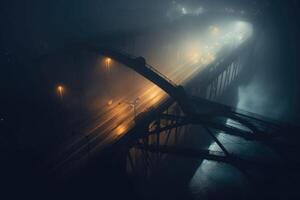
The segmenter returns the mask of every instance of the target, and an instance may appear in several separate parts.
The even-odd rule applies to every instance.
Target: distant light
[[[203,13],[204,12],[204,8],[203,7],[191,8],[192,7],[187,8],[183,6],[178,6],[181,7],[181,13],[182,15],[186,15],[197,16]]]
[[[110,67],[112,59],[108,57],[108,58],[105,59],[105,62],[106,70],[110,71]]]
[[[251,37],[252,33],[253,33],[253,29],[252,25],[246,22],[242,21],[237,21],[235,24],[235,28],[234,26],[235,31],[234,31],[236,36],[235,36],[238,43],[244,42],[244,41],[250,37]]]
[[[57,86],[57,91],[61,99],[63,98],[64,88],[62,85],[58,85],[60,86]]]
[[[123,134],[124,132],[125,134],[126,128],[124,125],[119,125],[116,129],[116,132],[118,136]]]
[[[62,94],[63,90],[64,90],[63,86],[58,86],[57,89],[60,94]]]
[[[113,100],[109,100],[107,103],[108,106],[111,106],[113,104]]]
[[[106,58],[106,62],[109,63],[111,62],[111,58]]]
[[[184,4],[178,3],[175,1],[171,2],[173,3],[172,7],[167,11],[167,16],[172,20],[176,19],[177,18],[188,16],[198,16],[206,11],[205,10],[201,5],[194,6],[196,5],[194,5]]]
[[[184,7],[182,7],[181,10],[182,14],[185,15],[187,14],[186,8]]]

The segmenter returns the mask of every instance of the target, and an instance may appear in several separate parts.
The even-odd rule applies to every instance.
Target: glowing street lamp
[[[122,125],[119,125],[116,129],[117,136],[122,135],[126,130],[126,129],[125,125],[121,124]]]
[[[109,100],[107,103],[108,106],[111,106],[113,104],[113,100]]]
[[[57,91],[61,99],[63,99],[64,87],[60,85],[57,87]]]
[[[106,58],[105,61],[106,68],[109,72],[110,70],[111,58]]]

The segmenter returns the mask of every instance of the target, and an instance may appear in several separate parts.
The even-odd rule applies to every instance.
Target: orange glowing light
[[[60,85],[57,87],[57,91],[61,99],[63,98],[64,88],[64,87]]]
[[[58,86],[57,88],[59,92],[62,92],[63,91],[63,87],[62,86]]]
[[[112,59],[108,57],[109,58],[107,58],[104,60],[106,69],[108,71],[110,71],[110,67]]]
[[[109,63],[111,62],[111,58],[106,58],[106,62]]]
[[[126,127],[124,125],[120,125],[116,128],[116,132],[118,136],[122,134],[126,131]]]
[[[113,100],[109,100],[107,103],[108,106],[111,106],[113,104]]]

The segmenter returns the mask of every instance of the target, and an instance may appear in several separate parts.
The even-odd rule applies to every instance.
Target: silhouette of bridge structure
[[[139,72],[145,70],[153,73],[157,72],[145,64],[144,59],[135,66],[136,71],[141,74],[148,74],[144,76],[163,89],[170,95],[170,99],[157,110],[151,110],[138,116],[139,124],[120,140],[115,144],[122,146],[122,153],[127,152],[126,156],[123,154],[119,159],[128,164],[127,166],[131,171],[135,171],[138,167],[137,159],[132,159],[137,153],[132,153],[132,149],[136,149],[140,151],[144,161],[145,166],[149,168],[151,160],[149,154],[156,154],[159,158],[163,154],[167,154],[188,157],[193,157],[231,164],[240,169],[243,170],[252,166],[257,166],[269,168],[274,164],[270,163],[244,159],[227,150],[224,144],[215,135],[216,131],[248,140],[262,143],[272,147],[276,151],[290,160],[289,153],[278,140],[282,142],[282,138],[293,138],[297,140],[296,134],[289,134],[289,131],[295,131],[298,129],[291,126],[280,122],[276,122],[259,115],[217,103],[212,101],[222,94],[238,77],[242,70],[242,62],[249,62],[252,52],[246,50],[244,45],[229,56],[211,64],[204,72],[200,74],[199,83],[198,94],[202,94],[202,97],[198,97],[188,94],[184,89],[158,73],[154,76],[147,77],[150,73]],[[217,145],[221,151],[213,151],[209,149],[200,149],[188,148],[178,145],[176,138],[183,127],[190,125],[200,125]],[[175,136],[175,142],[169,146],[171,134]],[[169,108],[175,105],[175,111]],[[104,54],[114,58],[112,54]],[[159,79],[165,79],[165,81],[156,81]],[[176,106],[180,108],[180,111],[176,110]],[[246,55],[240,54],[247,51]],[[126,157],[126,161],[122,159]]]
[[[234,81],[238,80],[240,73],[250,73],[252,68],[245,68],[245,63],[251,62],[255,42],[250,38],[249,40],[234,50],[224,55],[206,67],[199,75],[195,81],[191,83],[193,93],[197,94],[197,96],[191,94],[182,86],[175,83],[153,67],[147,64],[143,57],[135,57],[119,50],[103,48],[90,48],[89,50],[110,58],[122,64],[138,73],[159,87],[170,96],[156,108],[150,108],[135,117],[135,125],[123,136],[94,157],[98,159],[100,155],[106,155],[120,166],[127,168],[130,166],[131,170],[135,170],[137,163],[132,157],[132,149],[138,149],[146,159],[149,158],[149,153],[154,153],[158,155],[165,154],[184,156],[198,157],[204,159],[228,163],[240,167],[247,167],[257,163],[253,161],[243,159],[227,150],[225,146],[218,139],[214,131],[221,131],[222,133],[239,137],[249,140],[258,141],[268,145],[275,145],[280,152],[283,153],[282,148],[276,146],[274,141],[283,136],[282,132],[287,129],[287,125],[267,119],[259,115],[234,108],[217,103],[213,101],[222,95],[230,86]],[[212,151],[208,149],[196,149],[179,147],[177,139],[178,135],[182,128],[189,125],[200,125],[203,129],[219,147],[221,151]],[[175,141],[169,146],[171,138],[173,133]],[[89,149],[84,156],[89,156]]]
[[[117,162],[119,166],[127,167],[129,165],[132,171],[137,163],[132,157],[132,149],[138,149],[147,160],[149,153],[156,153],[157,155],[168,154],[196,157],[215,161],[228,163],[239,167],[243,166],[247,167],[257,163],[254,161],[245,160],[230,152],[226,148],[214,133],[216,130],[226,134],[243,138],[247,140],[252,140],[275,146],[278,151],[287,154],[275,141],[283,136],[282,132],[292,128],[283,123],[275,122],[259,115],[241,110],[214,102],[219,97],[226,92],[230,85],[236,81],[242,73],[252,73],[251,61],[255,47],[255,42],[252,37],[237,48],[218,57],[218,59],[209,65],[198,75],[196,79],[187,84],[185,88],[190,88],[191,93],[182,86],[175,83],[153,67],[147,64],[143,57],[136,57],[119,50],[104,48],[89,48],[88,50],[107,57],[116,61],[133,70],[147,79],[156,85],[167,93],[170,96],[165,100],[156,108],[150,108],[135,117],[135,124],[129,131],[116,141],[93,158],[99,158],[100,155],[109,155],[109,158]],[[212,151],[208,149],[196,149],[179,147],[177,139],[178,135],[182,128],[189,125],[200,125],[203,129],[219,147],[221,151]],[[80,156],[92,157],[89,152],[91,147],[87,144],[88,148],[86,153]],[[175,139],[170,146],[170,141],[173,133]],[[247,63],[248,68],[245,68],[245,63]]]
[[[136,131],[140,133],[145,132],[139,137],[147,137],[147,135],[156,134],[162,132],[181,126],[189,124],[201,124],[207,127],[215,128],[220,130],[225,131],[229,134],[240,136],[249,139],[262,139],[272,134],[266,131],[277,127],[266,121],[260,120],[258,116],[252,117],[255,115],[251,113],[251,117],[232,108],[201,98],[189,95],[187,93],[182,86],[176,84],[154,68],[146,64],[145,58],[139,57],[135,58],[124,53],[112,50],[99,50],[99,53],[103,55],[111,58],[127,66],[143,76],[165,91],[170,96],[171,100],[167,101],[166,106],[161,107],[166,108],[171,104],[167,102],[176,102],[182,111],[183,116],[177,116],[169,114],[159,113],[152,111],[148,111],[137,116],[138,120],[137,122],[143,124],[142,127],[143,131]],[[201,74],[202,79],[200,78],[198,94],[201,90],[203,95],[209,99],[213,99],[222,94],[222,90],[230,85],[240,72],[242,67],[238,55],[236,54],[240,53],[242,48],[238,48],[235,52],[226,58],[222,58],[222,60],[211,64]],[[158,124],[156,129],[151,131],[146,131],[153,120],[159,121],[163,119],[166,120],[176,121],[176,123],[170,123],[173,125],[162,127]],[[232,119],[239,123],[244,128],[229,126],[224,124],[216,119],[224,117]],[[223,145],[214,138],[226,155],[229,155]],[[154,120],[150,114],[153,112],[157,115]],[[257,123],[262,123],[265,127],[258,127]],[[141,143],[137,146],[141,147]],[[129,133],[128,136],[131,138]]]

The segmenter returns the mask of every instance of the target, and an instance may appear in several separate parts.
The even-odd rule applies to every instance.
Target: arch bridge
[[[205,68],[201,73],[198,79],[196,91],[202,97],[197,97],[188,93],[183,86],[178,85],[153,67],[147,64],[143,57],[135,57],[124,52],[110,49],[94,49],[95,52],[121,63],[138,73],[165,91],[170,97],[167,101],[161,104],[158,108],[146,111],[137,116],[137,123],[130,131],[113,145],[113,150],[122,148],[122,161],[130,164],[131,171],[134,171],[136,164],[130,152],[132,148],[141,150],[143,152],[155,152],[161,154],[172,154],[186,156],[199,157],[220,162],[229,163],[239,167],[257,164],[253,161],[247,161],[240,158],[228,151],[226,147],[219,141],[215,134],[215,130],[221,131],[226,134],[240,137],[245,139],[258,141],[268,145],[272,145],[275,138],[281,137],[282,132],[287,126],[281,123],[270,120],[256,114],[240,110],[211,101],[216,99],[221,96],[232,83],[237,80],[240,74],[251,71],[251,69],[244,69],[245,63],[251,61],[255,43],[251,39],[230,54],[217,60]],[[178,134],[180,128],[191,124],[196,125],[201,125],[221,150],[220,152],[213,152],[207,149],[199,150],[178,147],[175,143],[168,145],[170,134]],[[172,110],[177,104],[177,111]],[[117,155],[121,153],[118,149]],[[232,123],[227,123],[229,119]],[[279,148],[277,150],[283,150]]]

